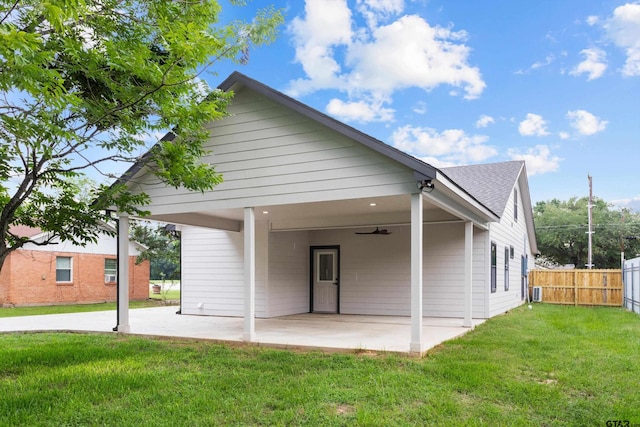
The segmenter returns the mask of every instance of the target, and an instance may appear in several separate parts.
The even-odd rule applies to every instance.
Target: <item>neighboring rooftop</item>
[[[30,227],[22,225],[15,226],[9,226],[9,232],[17,236],[22,237],[31,237],[41,233],[43,231],[39,228]]]

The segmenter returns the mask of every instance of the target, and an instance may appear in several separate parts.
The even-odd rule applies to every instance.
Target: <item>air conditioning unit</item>
[[[105,274],[105,283],[116,282],[117,280],[117,279],[116,275],[111,275],[107,274],[106,276]]]
[[[534,286],[533,289],[533,293],[532,298],[533,302],[542,302],[542,287],[536,286]]]

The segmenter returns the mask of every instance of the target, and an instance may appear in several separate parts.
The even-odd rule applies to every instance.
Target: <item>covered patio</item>
[[[477,322],[510,309],[523,301],[518,288],[507,286],[521,278],[516,267],[518,256],[525,258],[535,246],[526,245],[533,230],[533,220],[517,222],[517,213],[531,203],[518,202],[519,195],[528,195],[524,162],[509,162],[486,167],[440,170],[239,73],[234,73],[218,88],[235,92],[226,117],[205,126],[210,135],[202,162],[216,166],[224,181],[211,190],[200,193],[161,183],[147,154],[117,180],[133,193],[149,196],[147,219],[175,225],[181,236],[181,313],[191,315],[204,327],[209,321],[224,322],[206,329],[220,331],[233,327],[228,340],[321,348],[361,348],[421,354],[436,344],[472,329]],[[139,333],[138,319],[129,316],[127,255],[130,215],[117,211],[119,243],[117,331]],[[498,247],[505,250],[504,275],[498,275]],[[341,316],[320,318],[320,313],[335,313]],[[503,285],[498,294],[498,277]],[[172,141],[171,132],[163,140]],[[509,214],[501,218],[508,206]]]
[[[373,351],[400,353],[410,353],[409,340],[411,318],[407,317],[354,315],[318,314],[309,313],[265,319],[256,319],[256,339],[250,344],[268,347],[316,350],[338,352]],[[136,335],[201,339],[224,343],[243,343],[243,319],[235,317],[176,315],[177,306],[161,307],[130,310],[131,328],[129,334]],[[35,331],[59,331],[112,332],[116,319],[115,311],[96,312],[4,318],[0,325],[1,332]],[[423,322],[423,332],[424,352],[446,341],[465,334],[470,328],[463,327],[463,319],[424,317]],[[480,324],[483,320],[479,319],[473,323]]]

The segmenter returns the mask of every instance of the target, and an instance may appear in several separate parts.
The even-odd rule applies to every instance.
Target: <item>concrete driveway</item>
[[[364,350],[409,353],[410,321],[409,317],[320,314],[300,314],[267,319],[256,319],[256,344],[273,347],[317,349],[327,351],[351,351]],[[220,342],[242,343],[243,327],[243,318],[227,317],[177,315],[178,306],[155,307],[129,310],[130,334],[156,336],[205,339]],[[116,324],[116,311],[96,312],[0,318],[0,332],[19,331],[74,331],[111,332]],[[426,344],[425,351],[443,342],[464,334],[471,329],[462,326],[462,319],[440,318],[423,318],[423,337]],[[474,319],[475,326],[484,320]]]

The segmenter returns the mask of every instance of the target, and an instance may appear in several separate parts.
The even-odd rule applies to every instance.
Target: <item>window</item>
[[[56,282],[71,282],[72,272],[72,257],[62,257],[58,256],[60,257],[56,257]]]
[[[504,290],[507,291],[509,290],[509,269],[510,251],[509,247],[505,246],[504,257]]]
[[[515,251],[513,246],[510,246],[509,251],[510,249],[510,258],[513,259],[514,259],[515,255]]]
[[[318,253],[317,281],[335,281],[335,263],[334,254],[330,252],[324,253]]]
[[[495,242],[491,242],[491,292],[495,294],[497,287],[497,247]]]
[[[105,283],[117,282],[117,259],[105,259],[104,268],[105,279]]]
[[[514,189],[514,221],[516,221],[517,223],[518,217],[518,194],[517,189]]]

